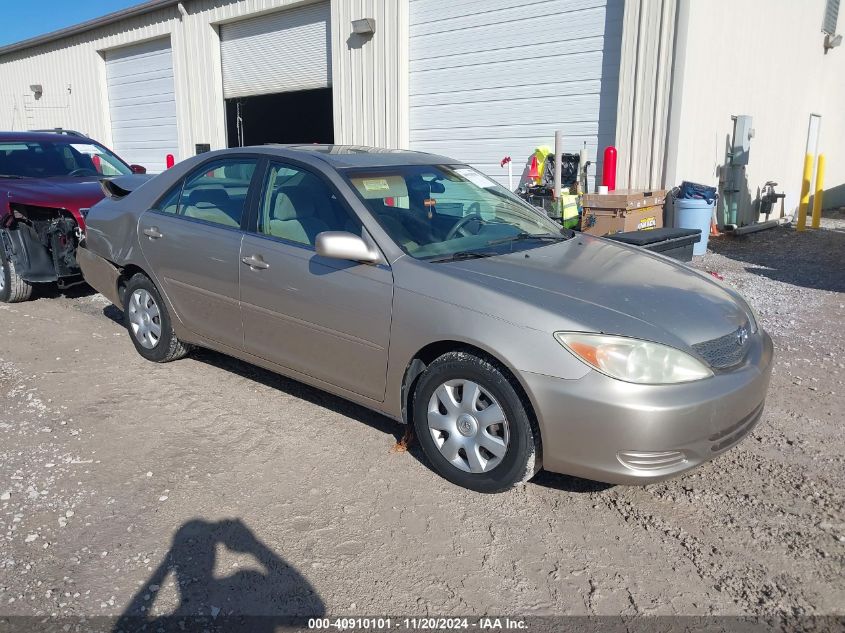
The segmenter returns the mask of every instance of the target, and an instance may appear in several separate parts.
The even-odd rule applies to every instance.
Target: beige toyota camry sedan
[[[773,347],[748,304],[732,289],[673,260],[612,241],[567,231],[475,169],[443,156],[347,146],[262,146],[217,151],[194,157],[153,178],[126,176],[102,182],[108,197],[90,210],[78,260],[88,282],[122,309],[136,351],[151,362],[173,361],[202,345],[316,386],[411,425],[433,469],[451,482],[481,492],[498,492],[531,478],[540,468],[613,483],[644,484],[681,473],[737,445],[761,417],[771,372]]]

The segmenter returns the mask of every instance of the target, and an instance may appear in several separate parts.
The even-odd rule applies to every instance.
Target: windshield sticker
[[[376,191],[390,191],[390,187],[388,181],[385,179],[364,179],[363,184],[364,188],[369,192]]]
[[[477,186],[484,188],[492,188],[497,186],[497,183],[481,173],[469,168],[455,168],[455,173]]]
[[[86,154],[100,154],[101,150],[97,146],[90,144],[82,144],[72,143],[71,146],[72,147],[81,153]]]

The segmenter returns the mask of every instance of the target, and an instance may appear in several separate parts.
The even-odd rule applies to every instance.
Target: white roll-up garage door
[[[410,148],[448,155],[469,163],[505,185],[507,169],[500,166],[501,158],[511,155],[517,176],[537,145],[553,145],[555,129],[563,129],[565,151],[578,152],[585,141],[595,166],[596,150],[614,142],[623,10],[623,0],[410,0]]]
[[[329,87],[331,82],[330,23],[330,2],[321,2],[220,26],[220,34],[224,98],[231,98]]]
[[[179,161],[175,98],[171,48],[169,38],[112,50],[106,52],[106,74],[112,133],[113,150],[126,161],[143,165],[150,173],[164,171],[166,164],[166,154],[173,154]]]

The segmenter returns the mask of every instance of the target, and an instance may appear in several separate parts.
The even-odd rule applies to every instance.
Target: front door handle
[[[262,270],[267,269],[271,266],[259,255],[250,255],[250,256],[242,258],[242,262],[247,265],[254,270]]]
[[[163,234],[159,231],[158,227],[153,226],[143,229],[143,233],[151,239],[159,239],[163,237]]]

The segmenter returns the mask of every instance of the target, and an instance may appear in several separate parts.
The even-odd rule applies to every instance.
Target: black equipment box
[[[669,227],[643,231],[633,231],[608,235],[607,238],[655,252],[686,262],[692,261],[693,245],[701,240],[701,230],[695,229],[667,228]]]

